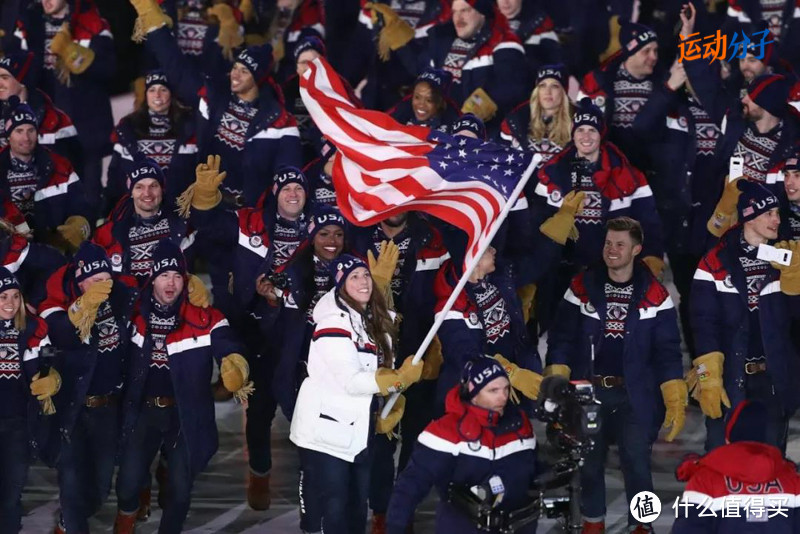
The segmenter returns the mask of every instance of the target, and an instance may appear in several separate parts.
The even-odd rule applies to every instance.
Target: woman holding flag
[[[394,369],[393,339],[396,333],[395,316],[387,307],[382,292],[375,287],[367,263],[354,256],[343,254],[331,265],[331,277],[335,286],[320,299],[313,312],[313,319],[316,324],[308,355],[308,375],[300,389],[292,419],[290,440],[299,446],[306,493],[321,492],[307,497],[322,502],[322,530],[328,534],[364,532],[366,526],[371,446],[375,433],[389,434],[402,417],[405,399],[401,396],[386,419],[376,417],[383,405],[382,396],[401,392],[420,380],[424,365],[412,363],[413,357],[407,357],[399,368]]]

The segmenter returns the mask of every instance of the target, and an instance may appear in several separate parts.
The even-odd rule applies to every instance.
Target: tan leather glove
[[[74,215],[67,218],[62,225],[57,226],[57,233],[72,247],[76,250],[82,242],[88,239],[91,233],[91,228],[86,218],[78,215]]]
[[[743,178],[740,177],[733,181],[727,183],[724,188],[723,193],[715,208],[714,213],[707,223],[707,229],[714,236],[719,237],[737,222],[738,218],[737,211],[737,204],[740,192],[736,183]]]
[[[571,375],[571,370],[569,366],[561,364],[552,364],[544,368],[543,375],[545,377],[559,375],[564,377],[569,380]]]
[[[471,113],[483,120],[485,123],[493,118],[498,109],[497,105],[488,94],[479,86],[464,102],[461,109],[461,113]]]
[[[210,294],[207,288],[200,278],[193,274],[190,274],[188,282],[188,299],[191,304],[203,308],[207,308],[210,304]]]
[[[495,354],[493,357],[504,367],[513,388],[520,391],[523,395],[530,399],[537,399],[543,376],[533,371],[527,369],[521,368],[516,364],[511,362],[500,354]]]
[[[694,367],[686,375],[687,388],[692,393],[692,397],[699,402],[702,412],[708,417],[715,419],[722,417],[721,405],[731,408],[731,404],[723,385],[723,370],[724,356],[722,352],[716,351],[701,356],[693,360]]]
[[[537,284],[527,284],[517,290],[517,294],[520,299],[522,307],[524,321],[526,325],[535,311],[535,297],[537,289]]]
[[[378,54],[381,60],[385,62],[389,60],[391,51],[397,50],[403,47],[415,37],[415,31],[411,26],[401,18],[397,14],[389,5],[381,3],[375,3],[367,2],[364,7],[371,11],[371,18],[373,25],[382,24],[380,31],[378,41]]]
[[[135,22],[132,37],[133,41],[139,43],[143,42],[149,32],[157,29],[165,25],[171,28],[173,25],[172,19],[163,12],[157,0],[130,0],[131,4],[137,12],[137,18]]]
[[[647,256],[641,259],[656,278],[661,279],[665,265],[665,262],[660,258],[656,256]]]
[[[780,282],[781,290],[784,294],[793,296],[800,295],[800,242],[796,241],[783,241],[775,244],[775,248],[788,250],[792,252],[792,258],[788,266],[773,262],[769,262],[774,268],[780,271]]]
[[[250,22],[254,19],[255,11],[252,0],[242,0],[239,5],[239,9],[245,22]]]
[[[209,210],[217,206],[222,201],[222,195],[218,188],[226,176],[226,172],[219,173],[221,159],[219,155],[208,155],[206,163],[197,164],[195,173],[196,181],[187,188],[176,200],[179,214],[185,218],[189,217],[190,208],[202,210]]]
[[[219,22],[219,28],[217,42],[221,48],[223,56],[229,61],[234,61],[234,50],[241,46],[244,42],[244,36],[240,29],[240,25],[234,16],[233,9],[230,5],[223,3],[218,3],[207,9],[207,14],[216,18]]]
[[[69,27],[69,23],[64,23],[51,42],[51,52],[57,56],[56,68],[57,72],[57,76],[62,84],[69,86],[71,85],[70,75],[75,74],[79,75],[86,71],[95,59],[95,52],[90,48],[82,46],[72,40],[72,36]]]
[[[40,373],[37,372],[33,377],[30,386],[30,390],[32,395],[36,396],[37,400],[42,401],[47,399],[57,394],[60,389],[62,383],[60,375],[55,368],[51,368],[47,376],[40,379]]]
[[[113,280],[106,280],[93,283],[87,289],[82,296],[78,297],[70,306],[67,311],[70,321],[76,328],[81,339],[85,339],[89,337],[92,328],[95,322],[97,311],[101,304],[107,300],[111,292],[113,284]]]
[[[585,197],[585,192],[573,190],[568,193],[564,198],[561,205],[556,213],[541,224],[539,228],[540,232],[555,242],[564,245],[569,238],[577,240],[579,236],[578,232],[574,224],[575,215],[581,212],[583,208]]]
[[[423,380],[435,380],[439,375],[441,366],[443,362],[442,349],[441,343],[438,336],[434,336],[433,340],[426,351],[422,361],[423,365],[423,370],[421,376]]]
[[[406,400],[403,395],[399,395],[395,403],[386,418],[387,419],[382,419],[379,413],[376,422],[376,434],[385,434],[391,439],[393,435],[393,430],[400,422],[403,416],[405,407]]]
[[[231,353],[222,359],[220,367],[220,376],[225,389],[234,394],[234,397],[241,402],[245,402],[247,398],[254,390],[252,381],[248,381],[249,375],[249,365],[243,356],[237,353]]]
[[[686,382],[682,379],[673,379],[661,384],[662,395],[666,409],[665,420],[664,418],[663,429],[672,428],[665,439],[669,442],[673,441],[681,431],[684,426],[686,417],[686,407],[688,403],[688,392]]]
[[[382,294],[386,295],[390,289],[391,281],[394,275],[399,257],[399,248],[392,240],[381,242],[379,253],[377,260],[370,249],[367,253],[368,263],[371,277]]]
[[[420,363],[416,365],[412,364],[413,356],[408,356],[399,369],[380,368],[376,373],[375,378],[381,394],[385,396],[391,393],[403,391],[421,379],[424,364]]]

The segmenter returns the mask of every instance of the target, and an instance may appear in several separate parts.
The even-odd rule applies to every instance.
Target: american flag
[[[452,136],[426,127],[402,125],[385,113],[357,108],[348,98],[346,88],[338,75],[322,57],[313,62],[300,80],[301,96],[310,115],[323,135],[337,147],[332,176],[339,208],[347,219],[358,226],[368,226],[399,213],[418,210],[439,218],[463,230],[469,238],[464,266],[470,263],[491,231],[492,224],[504,208],[520,180],[531,174],[540,158],[504,146],[461,136]]]

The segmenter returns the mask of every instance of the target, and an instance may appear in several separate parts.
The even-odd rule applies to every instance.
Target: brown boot
[[[253,510],[260,511],[268,510],[271,504],[270,485],[270,475],[256,475],[250,471],[247,493],[248,504]]]
[[[137,521],[146,521],[150,517],[151,511],[151,488],[148,486],[147,488],[140,491],[139,498],[139,508],[136,515]]]
[[[158,484],[158,504],[161,509],[165,509],[167,501],[167,493],[168,475],[167,466],[163,463],[160,457],[155,473],[155,477]]]
[[[373,514],[372,518],[371,527],[371,534],[386,534],[386,518],[385,514]]]
[[[129,514],[125,514],[118,510],[114,525],[113,534],[134,534],[137,515],[136,513]]]

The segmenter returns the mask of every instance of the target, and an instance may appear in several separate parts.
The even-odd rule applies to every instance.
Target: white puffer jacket
[[[316,324],[308,356],[308,376],[301,385],[292,419],[290,437],[291,441],[301,447],[320,452],[351,462],[367,446],[371,415],[370,408],[373,396],[380,391],[374,376],[379,366],[376,346],[369,340],[360,314],[342,302],[346,310],[337,306],[333,288],[320,299],[313,312],[313,318]]]

